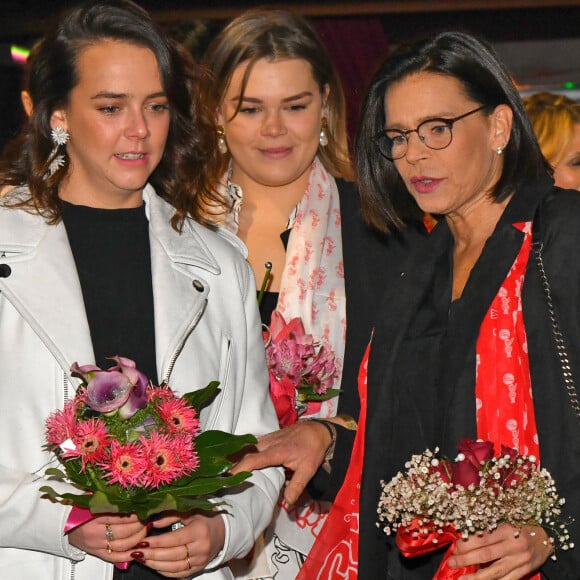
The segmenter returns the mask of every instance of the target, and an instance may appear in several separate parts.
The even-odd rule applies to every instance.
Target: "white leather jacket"
[[[43,451],[45,419],[51,411],[62,408],[65,399],[71,396],[79,381],[69,376],[71,362],[95,363],[79,281],[64,224],[48,225],[40,216],[0,205],[0,266],[0,291],[0,578],[24,580],[103,580],[112,578],[113,566],[72,547],[62,533],[71,508],[42,499],[38,490],[45,482],[42,477],[51,456]],[[147,185],[144,194],[149,225],[154,298],[156,359],[159,374],[179,393],[203,387],[212,380],[220,380],[220,395],[201,415],[202,428],[260,435],[278,428],[268,393],[268,382],[255,293],[255,283],[239,242],[232,236],[216,234],[188,219],[180,235],[169,224],[174,210]],[[212,568],[200,577],[205,579],[232,578],[224,562],[247,554],[255,539],[270,521],[284,476],[279,468],[255,472],[246,491],[227,495],[226,545]]]

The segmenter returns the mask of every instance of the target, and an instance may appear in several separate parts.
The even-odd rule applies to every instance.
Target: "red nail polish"
[[[144,556],[143,552],[139,551],[134,551],[130,553],[131,558],[138,560],[143,560]]]
[[[150,546],[149,542],[145,541],[141,541],[143,542],[139,542],[136,546],[136,548],[147,548]]]
[[[147,524],[146,529],[148,535],[154,527],[153,523],[151,522]]]

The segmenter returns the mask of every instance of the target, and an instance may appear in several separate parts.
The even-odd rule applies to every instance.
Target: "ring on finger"
[[[106,523],[105,527],[106,549],[107,553],[109,554],[113,553],[111,548],[110,543],[114,538],[112,529],[110,525]]]
[[[186,558],[185,558],[187,566],[187,570],[191,570],[192,568],[192,566],[190,560],[190,552],[187,544],[184,544],[184,546],[186,550]]]
[[[105,536],[108,542],[110,542],[114,540],[114,538],[112,528],[109,524],[106,524],[105,527]]]

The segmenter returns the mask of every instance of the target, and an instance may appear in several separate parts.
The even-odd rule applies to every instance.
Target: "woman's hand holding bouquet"
[[[442,580],[461,577],[477,570],[484,550],[487,555],[485,561],[493,561],[506,552],[506,534],[511,534],[508,550],[513,549],[519,553],[522,546],[513,547],[515,543],[535,545],[539,541],[543,547],[533,553],[554,554],[556,549],[568,550],[574,547],[562,518],[562,506],[565,502],[557,493],[555,483],[547,470],[537,466],[535,457],[519,455],[516,450],[502,446],[500,457],[494,457],[494,448],[491,442],[462,439],[458,446],[460,452],[455,461],[438,457],[438,451],[427,450],[421,455],[415,455],[405,465],[407,472],[398,474],[388,483],[382,482],[383,490],[378,508],[380,524],[386,534],[396,533],[396,542],[403,555],[410,557],[425,554],[446,545],[451,544],[434,578]],[[522,537],[524,528],[528,536]]]

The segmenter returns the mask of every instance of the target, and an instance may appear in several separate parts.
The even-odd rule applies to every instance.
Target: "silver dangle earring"
[[[327,123],[325,118],[323,118],[319,136],[319,143],[321,147],[324,147],[328,145],[327,127]]]
[[[228,149],[227,144],[225,138],[225,133],[224,129],[221,126],[217,128],[218,142],[218,149],[221,154],[224,155],[228,152]]]
[[[49,156],[50,165],[48,171],[48,176],[54,175],[65,163],[65,154],[59,153],[59,149],[67,143],[69,139],[69,134],[65,128],[58,126],[51,130],[51,139],[54,145]]]

